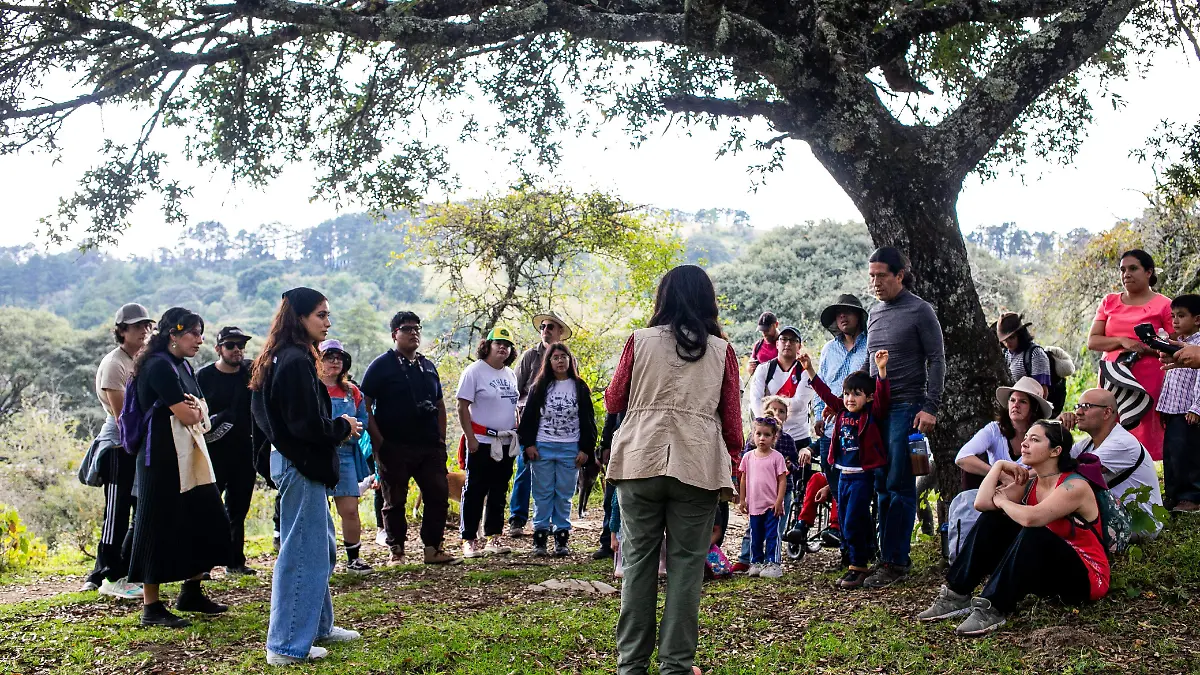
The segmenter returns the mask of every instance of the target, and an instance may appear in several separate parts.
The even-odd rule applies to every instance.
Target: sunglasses
[[[547,322],[540,325],[540,331],[545,331],[551,329],[558,328],[557,324]]]
[[[333,352],[328,352],[322,355],[322,359],[328,361],[342,361],[343,357],[339,353]]]
[[[780,424],[776,418],[767,416],[769,417],[756,417],[754,421],[758,424],[768,425],[772,427],[776,427]]]
[[[246,344],[242,342],[225,342],[220,344],[221,347],[228,350],[244,350]]]

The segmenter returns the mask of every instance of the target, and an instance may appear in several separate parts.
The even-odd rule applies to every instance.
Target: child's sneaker
[[[775,579],[781,578],[783,575],[782,566],[778,563],[769,563],[764,565],[759,575],[761,577]]]
[[[868,576],[868,570],[860,570],[851,568],[846,573],[838,582],[838,586],[843,589],[853,589],[862,587],[864,582]]]
[[[747,571],[747,575],[751,577],[757,577],[761,575],[764,566],[754,563],[749,566]]]

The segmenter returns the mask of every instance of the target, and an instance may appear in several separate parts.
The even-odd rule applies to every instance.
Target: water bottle
[[[928,441],[923,433],[917,432],[910,435],[908,440],[910,455],[911,468],[913,476],[922,476],[927,475],[931,472],[930,453]]]

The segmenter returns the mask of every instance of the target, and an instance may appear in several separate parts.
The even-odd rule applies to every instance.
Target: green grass
[[[955,638],[952,622],[921,624],[910,618],[929,603],[940,581],[933,541],[920,542],[913,551],[919,573],[903,586],[871,594],[834,591],[829,553],[807,560],[778,581],[742,578],[707,584],[701,607],[699,663],[712,673],[740,674],[777,673],[1185,673],[1200,672],[1200,611],[1194,598],[1200,590],[1200,519],[1172,522],[1158,541],[1145,545],[1143,559],[1119,563],[1110,596],[1089,607],[1074,610],[1049,601],[1027,600],[1000,633],[977,641]],[[527,585],[549,578],[611,579],[611,566],[579,556],[549,564],[523,556],[469,562],[454,569],[410,565],[386,569],[368,577],[335,574],[333,585],[337,623],[363,631],[363,641],[332,646],[330,658],[289,671],[303,673],[440,673],[494,675],[557,673],[612,673],[615,667],[614,634],[620,599],[596,595],[552,595],[529,591]],[[0,607],[0,673],[127,673],[142,670],[219,673],[267,672],[263,655],[269,602],[269,581],[266,574],[205,584],[213,596],[231,603],[228,615],[198,619],[188,631],[139,628],[137,607],[75,592]],[[167,585],[165,595],[174,596],[178,585]]]

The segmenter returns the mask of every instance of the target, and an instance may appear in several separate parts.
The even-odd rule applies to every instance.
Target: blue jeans
[[[752,560],[753,564],[778,563],[780,559],[778,530],[782,520],[771,508],[761,515],[749,515],[749,521],[752,543]]]
[[[887,445],[888,466],[875,469],[875,485],[878,498],[877,514],[878,520],[878,533],[881,551],[881,562],[906,569],[910,566],[911,537],[913,532],[917,508],[916,482],[911,470],[907,437],[913,432],[913,422],[921,406],[916,403],[893,403],[888,416],[884,438]]]
[[[839,524],[842,532],[843,547],[846,551],[851,565],[864,568],[870,563],[875,547],[875,534],[871,519],[871,502],[873,487],[873,477],[869,471],[861,473],[842,473],[839,478],[838,487]]]
[[[578,452],[578,443],[537,442],[539,459],[528,463],[532,470],[532,493],[534,505],[533,531],[571,531],[570,517],[571,503],[578,475],[575,459]]]
[[[516,472],[512,487],[509,506],[510,511],[509,524],[523,527],[529,521],[529,509],[531,494],[532,473],[530,464],[526,460],[524,452],[519,452],[516,459]]]
[[[297,658],[306,658],[315,640],[329,634],[333,627],[333,611],[329,582],[336,560],[336,545],[334,525],[329,509],[326,486],[302,475],[289,460],[273,449],[270,458],[272,479],[279,487],[281,544],[273,575],[267,646],[269,652]]]
[[[786,515],[790,510],[794,496],[790,481],[789,480],[784,498],[784,509],[785,517],[778,518],[777,531],[775,542],[775,554],[774,561],[779,562],[782,558],[783,535],[790,527]],[[738,561],[748,564],[752,561],[752,528],[748,522],[744,533],[739,554]]]

